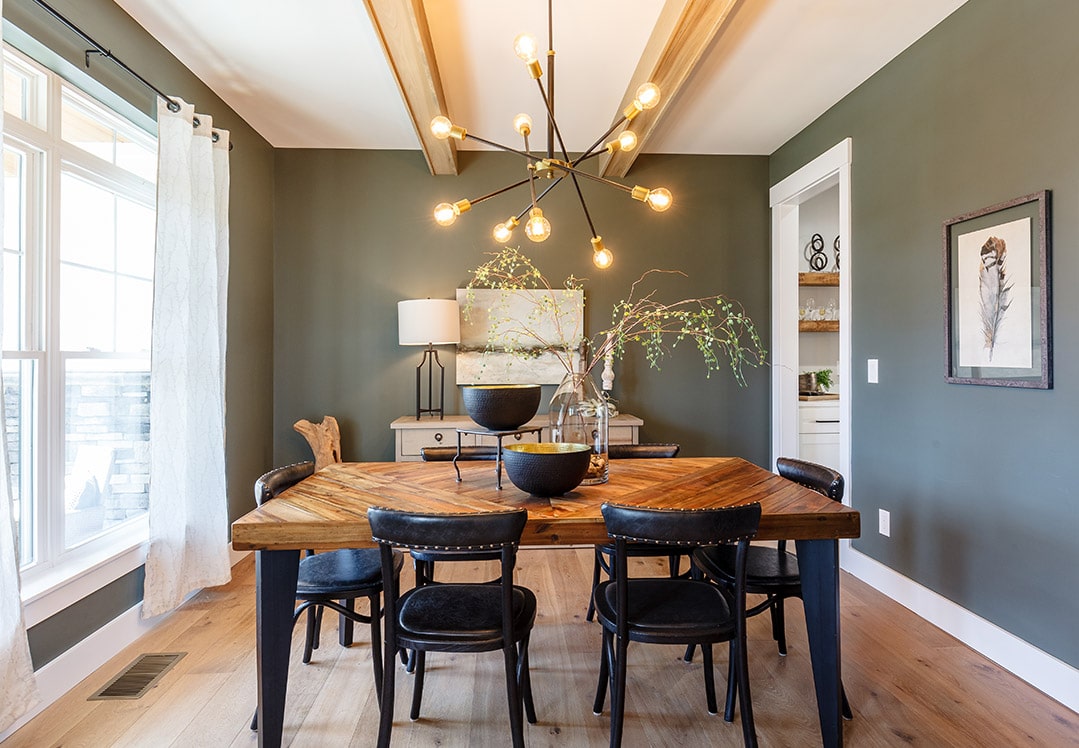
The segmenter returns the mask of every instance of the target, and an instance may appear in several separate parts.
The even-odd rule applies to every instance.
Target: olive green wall
[[[518,157],[491,153],[461,153],[459,176],[431,176],[419,151],[278,150],[276,154],[275,267],[274,457],[277,463],[310,458],[307,443],[291,427],[299,419],[319,420],[328,413],[340,420],[345,460],[393,460],[392,420],[415,410],[415,371],[422,349],[398,346],[396,302],[411,298],[452,298],[494,246],[490,228],[527,204],[527,192],[518,191],[476,206],[449,229],[435,226],[430,211],[436,203],[484,194],[520,177],[522,166]],[[586,277],[586,327],[591,333],[609,324],[612,305],[628,293],[630,284],[648,268],[680,269],[690,276],[664,293],[666,298],[726,293],[742,301],[767,338],[770,328],[766,157],[641,156],[633,168],[630,183],[669,186],[677,199],[671,211],[657,215],[622,192],[585,182],[583,186],[597,229],[616,256],[614,266],[604,273],[592,267],[588,228],[569,184],[558,187],[542,204],[553,225],[552,237],[543,244],[521,247],[556,284],[571,273]],[[641,350],[633,349],[617,367],[614,395],[623,410],[645,419],[642,440],[680,442],[687,455],[735,454],[767,466],[769,458],[769,378],[766,368],[750,370],[746,389],[740,389],[727,371],[707,377],[701,358],[688,342],[662,363],[662,371],[649,371]],[[455,378],[453,347],[440,353],[447,370],[447,413],[463,413]]]
[[[1079,446],[1074,417],[1079,400],[1079,297],[1068,291],[1079,272],[1079,146],[1076,139],[1079,79],[1079,3],[1069,0],[1016,3],[1009,0],[972,0],[774,154],[769,165],[774,184],[846,136],[853,137],[851,272],[853,325],[852,498],[863,517],[863,534],[855,548],[1068,663],[1079,667],[1079,596],[1079,490],[1068,466]],[[945,384],[941,223],[951,217],[1045,188],[1052,189],[1054,390],[1044,391]],[[891,512],[891,538],[876,533],[878,507]],[[880,359],[880,385],[866,384],[865,360]]]
[[[230,267],[227,370],[226,456],[230,519],[253,509],[252,484],[272,462],[272,225],[273,153],[270,145],[117,6],[108,0],[50,0],[50,4],[158,88],[195,104],[198,111],[212,115],[215,127],[229,130],[235,146],[230,156]],[[35,664],[40,664],[69,648],[98,627],[87,627],[86,621],[109,621],[141,600],[141,585],[130,582],[138,570],[34,627],[30,635]],[[84,68],[84,50],[87,45],[29,0],[5,0],[2,16],[79,68]],[[88,73],[139,109],[156,117],[156,97],[110,62],[93,57]]]

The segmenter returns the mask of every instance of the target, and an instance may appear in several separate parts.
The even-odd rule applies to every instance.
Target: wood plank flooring
[[[203,592],[4,742],[4,748],[26,746],[255,746],[258,738],[247,728],[255,705],[254,579],[252,558],[236,566],[233,583]],[[844,680],[856,718],[844,724],[847,746],[1079,746],[1079,717],[861,582],[842,575]],[[565,549],[555,551],[526,549],[520,553],[517,580],[535,590],[541,604],[531,646],[532,674],[539,724],[525,726],[529,746],[602,746],[608,743],[608,716],[591,713],[598,666],[600,627],[584,620],[592,551]],[[301,664],[302,626],[295,633],[285,720],[285,743],[294,746],[373,746],[378,720],[366,627],[357,629],[357,644],[345,650],[336,643],[336,621],[327,617],[320,647],[309,666]],[[407,720],[412,680],[398,665],[394,746],[503,746],[509,739],[500,654],[429,655],[422,714],[417,723]],[[706,714],[701,663],[682,664],[680,648],[636,644],[630,648],[625,746],[741,745],[741,726]],[[765,615],[750,621],[751,686],[758,736],[762,746],[806,746],[820,744],[801,606],[796,600],[787,606],[789,656],[778,656]],[[184,651],[189,653],[140,701],[89,701],[85,699],[141,652]],[[491,576],[486,564],[440,565],[439,577]],[[716,651],[717,690],[725,687],[726,649]],[[641,560],[638,573],[661,572],[660,560]]]

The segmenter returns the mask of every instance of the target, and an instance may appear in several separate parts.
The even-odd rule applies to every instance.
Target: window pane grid
[[[4,269],[4,403],[21,571],[39,575],[59,563],[110,547],[119,535],[109,532],[145,519],[149,468],[149,381],[155,215],[156,139],[5,45],[5,108],[12,119],[41,115],[33,128],[15,120],[4,139],[5,190]]]

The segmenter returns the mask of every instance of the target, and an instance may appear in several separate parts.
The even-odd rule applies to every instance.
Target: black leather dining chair
[[[417,653],[411,719],[418,719],[424,683],[425,656],[427,652],[480,652],[502,650],[513,747],[524,747],[522,710],[530,723],[536,723],[528,664],[528,647],[537,609],[536,595],[528,588],[512,584],[517,548],[528,515],[526,510],[469,514],[430,514],[371,507],[367,514],[373,537],[379,543],[386,597],[385,656],[388,662],[399,651],[406,649]],[[418,586],[398,596],[399,581],[394,573],[393,548],[440,550],[458,552],[498,551],[501,571],[499,584],[450,582]],[[383,678],[378,747],[389,747],[394,715],[395,667],[386,667]]]
[[[621,746],[624,722],[629,643],[634,642],[701,646],[708,713],[717,713],[712,655],[712,644],[729,642],[728,707],[724,716],[727,721],[733,721],[733,693],[740,695],[742,729],[745,745],[756,746],[747,664],[744,573],[749,541],[757,532],[761,514],[760,503],[732,507],[716,509],[680,510],[604,504],[601,509],[608,534],[614,541],[615,550],[612,562],[613,579],[599,584],[594,592],[596,612],[603,629],[600,672],[593,712],[600,714],[609,684],[611,695],[610,746]],[[731,592],[709,582],[696,579],[655,577],[629,578],[626,552],[631,543],[675,545],[690,549],[704,545],[735,542],[736,566],[735,584]]]
[[[318,649],[323,609],[330,609],[340,614],[339,641],[342,647],[352,646],[355,622],[369,624],[371,632],[372,660],[376,691],[380,696],[383,669],[381,628],[383,579],[379,549],[363,549],[341,549],[318,553],[308,549],[299,562],[296,597],[300,604],[294,610],[293,626],[306,611],[307,619],[303,660],[305,664],[310,662],[313,649]],[[285,490],[314,473],[314,463],[309,461],[276,468],[262,475],[255,483],[255,499],[260,506],[276,497]],[[355,612],[356,598],[368,598],[369,614]],[[392,559],[393,573],[398,576],[403,565],[403,556],[398,552]],[[251,723],[251,729],[257,729],[257,712]]]
[[[763,601],[747,610],[747,618],[767,611],[770,613],[772,634],[781,655],[787,655],[784,613],[784,601],[789,598],[802,598],[802,588],[797,557],[786,550],[786,541],[779,540],[776,547],[756,545],[750,547],[747,559],[745,584],[747,593],[766,596]],[[845,483],[842,474],[828,467],[799,459],[781,457],[777,459],[776,466],[779,475],[824,495],[838,502],[842,501]],[[735,555],[733,548],[723,546],[698,549],[693,555],[694,562],[704,575],[722,585],[729,587],[734,583]],[[843,718],[852,719],[852,713],[844,691],[842,695]]]
[[[611,444],[608,448],[609,459],[639,459],[672,458],[677,456],[680,450],[680,445],[673,443],[645,443],[641,444]],[[647,557],[666,557],[668,561],[669,575],[673,578],[679,576],[681,559],[689,554],[684,549],[668,548],[651,544],[631,544],[628,549],[630,556]],[[613,543],[595,545],[592,581],[592,591],[600,583],[601,571],[610,576],[610,558],[613,554],[614,547]],[[594,598],[590,593],[586,619],[590,621],[594,620]]]

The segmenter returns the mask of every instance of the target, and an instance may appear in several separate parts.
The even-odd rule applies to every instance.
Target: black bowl
[[[577,487],[584,478],[589,468],[592,452],[591,446],[585,444],[544,442],[540,443],[521,443],[504,446],[502,457],[508,478],[518,488],[538,497],[559,496]]]
[[[536,414],[540,401],[541,389],[540,385],[471,385],[463,387],[462,396],[466,411],[473,421],[485,428],[494,431],[507,431],[517,429],[527,422]]]

